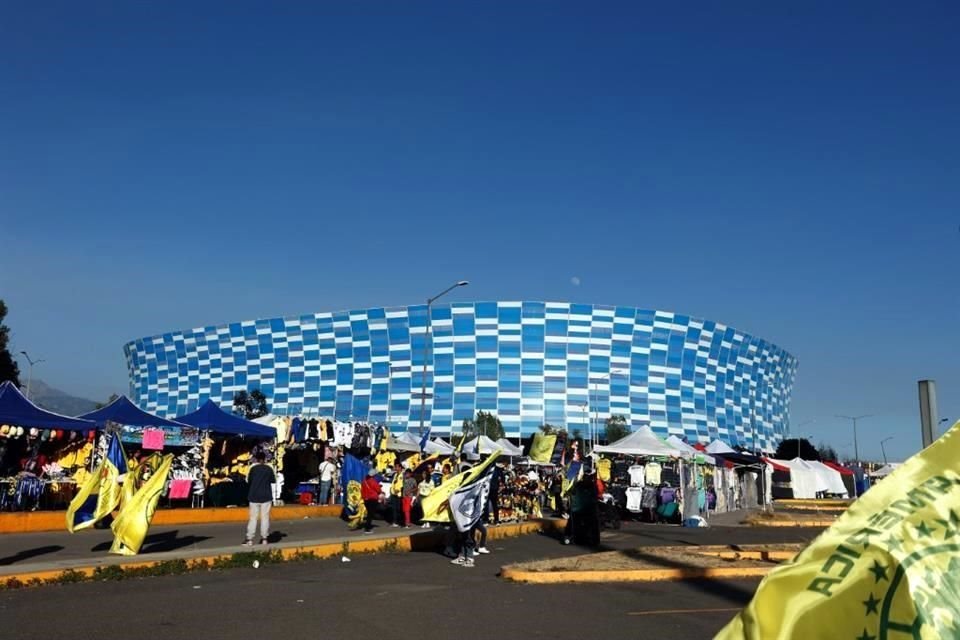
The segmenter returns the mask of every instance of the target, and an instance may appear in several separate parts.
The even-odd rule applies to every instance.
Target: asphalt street
[[[549,637],[562,637],[709,638],[750,598],[758,581],[558,585],[523,585],[496,577],[502,564],[584,553],[588,550],[562,546],[554,539],[540,534],[494,541],[492,555],[479,557],[475,569],[453,566],[439,553],[427,552],[355,556],[348,564],[337,559],[112,582],[53,586],[0,592],[0,617],[7,638],[28,639],[114,637],[129,630],[143,637],[183,638],[241,636],[269,638],[316,636],[328,638],[384,638],[413,634],[426,638]],[[689,529],[667,526],[628,524],[620,532],[604,532],[603,546],[610,549],[656,544],[705,544],[807,541],[818,531],[721,527]]]

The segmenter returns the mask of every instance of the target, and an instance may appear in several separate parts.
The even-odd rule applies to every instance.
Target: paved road
[[[21,571],[66,568],[84,561],[119,561],[118,557],[107,553],[114,538],[109,530],[89,529],[71,535],[65,531],[0,535],[0,576]],[[244,535],[245,523],[153,526],[141,553],[142,558],[165,559],[201,555],[207,552],[218,552],[231,547],[238,551]],[[624,544],[645,545],[676,543],[721,544],[731,542],[804,541],[812,538],[817,531],[804,529],[780,531],[729,526],[716,526],[700,530],[685,529],[673,526],[626,523],[623,532]],[[274,522],[271,540],[284,545],[291,544],[334,542],[364,538],[362,533],[348,531],[345,524],[337,518],[314,518]],[[403,532],[420,533],[419,527],[408,530],[392,528],[380,521],[373,537],[391,537]],[[732,516],[728,522],[740,521],[738,516]],[[718,516],[717,523],[725,522]],[[639,536],[634,542],[630,536]]]
[[[521,585],[497,578],[500,566],[518,561],[581,554],[587,550],[563,546],[548,536],[532,535],[494,542],[494,553],[480,558],[473,569],[452,566],[437,553],[406,553],[354,557],[350,563],[328,560],[110,583],[90,583],[0,592],[0,619],[12,638],[88,638],[100,633],[113,638],[119,629],[137,629],[140,636],[171,638],[223,637],[239,633],[246,637],[390,638],[413,633],[425,638],[490,638],[495,635],[541,637],[644,637],[707,638],[717,631],[751,596],[757,581],[590,585]],[[700,544],[800,541],[811,539],[818,531],[713,527],[701,530],[630,524],[618,532],[605,532],[603,543],[606,548],[625,548],[649,544]],[[205,527],[189,527],[193,535]]]
[[[452,566],[440,555],[407,553],[353,558],[352,562],[323,561],[112,583],[80,584],[0,593],[0,617],[17,639],[111,637],[120,629],[139,629],[142,636],[194,640],[198,637],[224,637],[240,631],[244,637],[392,638],[409,634],[432,638],[490,638],[496,635],[539,637],[657,637],[665,632],[680,638],[709,637],[750,598],[755,582],[736,583],[558,586],[517,585],[495,577],[501,564],[528,558],[560,555],[573,552],[542,536],[530,536],[502,542],[473,569]],[[699,610],[694,613],[650,613],[676,609]]]

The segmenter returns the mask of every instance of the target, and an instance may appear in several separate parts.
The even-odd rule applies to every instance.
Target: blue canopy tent
[[[271,439],[276,437],[276,430],[228,413],[223,410],[210,399],[194,412],[179,417],[175,420],[184,425],[190,426],[220,434],[248,436]]]
[[[125,396],[120,396],[110,404],[100,409],[79,416],[78,418],[95,421],[98,427],[104,427],[107,421],[127,426],[144,427],[184,427],[188,425],[151,414],[140,409]]]
[[[89,431],[96,428],[96,424],[90,420],[68,417],[41,409],[25,398],[17,387],[11,381],[0,382],[0,423],[28,428],[69,430],[70,431]]]

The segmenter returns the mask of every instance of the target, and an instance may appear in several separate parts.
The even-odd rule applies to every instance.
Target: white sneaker
[[[422,529],[427,529],[431,527],[432,526],[428,523],[423,523],[421,526]]]
[[[456,565],[464,565],[465,563],[465,559],[461,556],[459,556],[450,561],[451,564]]]
[[[477,549],[477,553],[484,554],[489,554],[491,553],[489,549],[485,547],[480,547]]]
[[[244,541],[243,546],[253,547],[253,541],[248,539]]]
[[[401,526],[398,524],[394,523],[390,525],[393,528],[398,528]]]
[[[472,558],[465,560],[462,564],[462,566],[466,568],[474,568],[475,564],[474,560]]]

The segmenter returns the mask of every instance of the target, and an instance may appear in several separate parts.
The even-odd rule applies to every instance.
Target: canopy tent
[[[707,453],[714,454],[731,453],[735,453],[733,449],[719,439],[714,439],[706,448]]]
[[[902,463],[889,463],[884,465],[884,466],[869,474],[871,477],[880,478],[885,477],[894,471]]]
[[[386,446],[388,450],[404,452],[420,452],[420,438],[409,432],[402,432],[398,434],[390,434]]]
[[[502,447],[504,455],[513,457],[520,456],[523,454],[522,448],[518,447],[505,438],[500,438],[495,442]]]
[[[96,424],[92,421],[86,419],[69,417],[41,409],[25,398],[17,387],[11,381],[5,381],[0,384],[0,424],[5,424],[27,428],[48,429],[57,429],[75,431],[89,431],[96,428]]]
[[[142,410],[125,396],[120,396],[105,407],[79,416],[79,418],[94,421],[98,427],[104,427],[108,421],[122,425],[136,427],[186,427],[187,425],[152,414]]]
[[[485,455],[494,453],[496,451],[501,451],[506,452],[504,447],[499,443],[486,436],[481,434],[465,443],[462,448],[463,454],[474,454]]]
[[[824,464],[840,473],[844,485],[847,489],[848,497],[854,497],[857,495],[856,486],[856,477],[854,471],[834,462],[828,461],[823,461]]]
[[[438,437],[433,440],[426,443],[425,448],[425,452],[429,454],[433,454],[435,453],[443,455],[452,454],[456,449],[450,444]]]
[[[276,430],[225,412],[215,403],[208,399],[203,405],[194,412],[178,417],[176,421],[184,425],[221,434],[247,436],[263,438],[276,438]]]
[[[792,497],[799,499],[811,499],[816,498],[817,488],[820,481],[816,473],[799,458],[791,460],[785,460],[769,459],[769,463],[775,466],[785,467],[790,470],[790,485]]]
[[[693,459],[712,465],[716,464],[715,458],[704,453],[685,442],[675,435],[671,435],[666,440],[667,444],[671,445],[679,451],[687,453]]]
[[[683,453],[663,442],[653,433],[649,426],[644,425],[620,440],[605,446],[596,446],[593,451],[599,453],[645,456],[656,456],[677,458],[682,457],[687,457],[687,454]]]
[[[836,470],[818,461],[806,461],[808,465],[812,467],[826,484],[827,486],[825,493],[838,495],[842,497],[849,497],[848,490],[844,483],[840,473]]]

